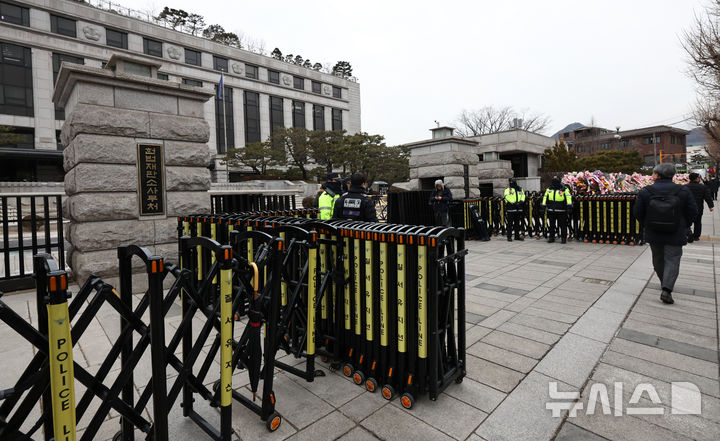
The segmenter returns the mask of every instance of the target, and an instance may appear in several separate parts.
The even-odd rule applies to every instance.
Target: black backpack
[[[682,202],[677,194],[683,189],[678,185],[667,194],[659,194],[654,191],[652,185],[646,187],[651,196],[648,204],[645,222],[647,228],[655,232],[662,233],[675,233],[680,227],[680,223],[682,215]]]

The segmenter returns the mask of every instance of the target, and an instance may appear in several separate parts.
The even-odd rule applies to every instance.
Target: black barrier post
[[[120,301],[132,311],[132,285],[131,256],[127,251],[127,246],[123,245],[118,247]],[[128,382],[123,386],[121,394],[123,402],[133,407],[134,399],[133,374],[132,370],[129,374]],[[121,436],[120,441],[134,441],[134,426],[127,418],[121,416]],[[121,366],[125,366],[131,356],[133,345],[133,336],[131,332],[122,346],[121,353]],[[130,322],[121,313],[120,318],[120,330],[126,329]]]
[[[163,305],[163,294],[164,262],[161,257],[153,256],[146,262],[148,274],[148,289],[150,316],[151,340],[151,357],[153,400],[153,427],[154,441],[168,441],[168,411],[166,403],[167,399],[167,382],[165,352],[165,339]]]

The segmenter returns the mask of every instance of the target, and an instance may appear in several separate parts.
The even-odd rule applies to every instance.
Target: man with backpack
[[[661,283],[661,301],[667,304],[675,303],[671,295],[679,272],[682,248],[687,242],[687,228],[695,218],[698,210],[693,195],[686,187],[673,183],[672,179],[676,172],[674,164],[658,164],[653,171],[654,184],[647,186],[640,191],[634,207],[634,215],[644,227],[645,240],[650,244],[654,269]]]

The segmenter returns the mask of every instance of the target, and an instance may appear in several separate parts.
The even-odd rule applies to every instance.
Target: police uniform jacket
[[[542,204],[545,207],[551,212],[565,212],[567,208],[572,206],[572,198],[568,188],[560,186],[560,188],[551,185],[546,191],[543,197]]]
[[[333,219],[341,219],[377,222],[377,217],[375,209],[375,205],[371,198],[366,195],[363,186],[351,185],[350,190],[335,201],[333,215]]]

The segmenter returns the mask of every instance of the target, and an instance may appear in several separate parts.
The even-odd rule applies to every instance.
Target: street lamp
[[[615,132],[614,137],[616,139],[617,147],[618,152],[620,149],[620,141],[622,137],[620,133],[620,126],[616,126],[616,134]]]

